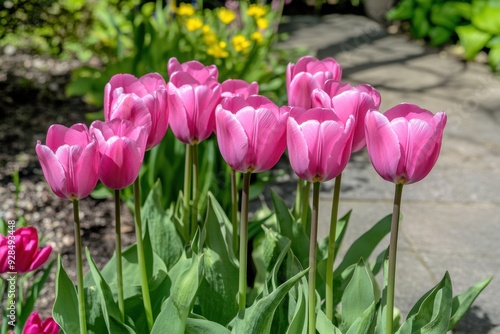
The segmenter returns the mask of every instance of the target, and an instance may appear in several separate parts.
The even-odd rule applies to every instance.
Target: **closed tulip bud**
[[[209,80],[204,84],[199,84],[192,76],[185,72],[176,72],[172,76],[168,85],[168,91],[169,97],[168,102],[170,113],[170,125],[173,133],[178,139],[187,144],[194,144],[199,143],[208,138],[215,129],[215,109],[220,100],[220,84],[214,80]]]
[[[402,103],[390,109],[384,114],[374,111],[368,112],[365,118],[365,128],[367,147],[371,162],[379,175],[385,180],[399,184],[408,184],[418,182],[427,176],[437,161],[440,151],[444,129],[447,119],[446,115],[443,111],[436,114],[412,104]]]
[[[314,108],[307,111],[301,108],[293,108],[289,117],[287,127],[287,144],[290,161],[292,168],[299,178],[311,182],[322,182],[330,180],[338,176],[344,169],[348,161],[351,154],[352,143],[355,125],[355,119],[354,115],[350,115],[346,121],[341,120],[331,108]]]
[[[226,98],[218,106],[216,111],[217,139],[221,153],[226,162],[235,170],[245,173],[250,172],[262,172],[270,169],[278,162],[286,147],[286,121],[288,117],[288,108],[284,107],[280,108],[271,101],[263,96],[254,95],[245,99],[241,97]]]
[[[26,321],[22,334],[55,334],[59,333],[60,329],[58,325],[52,317],[49,317],[42,321],[37,311],[31,313]]]
[[[11,272],[24,273],[36,270],[46,262],[49,257],[52,250],[51,246],[46,246],[40,249],[38,247],[38,242],[39,238],[36,228],[32,227],[22,227],[15,230],[13,235],[15,245],[12,245],[10,239],[0,234],[0,274]],[[15,249],[15,259],[14,263],[9,263],[9,258],[11,258],[9,250]]]
[[[214,65],[206,66],[199,62],[194,60],[190,61],[180,64],[178,60],[174,57],[169,60],[167,67],[168,73],[170,77],[176,72],[184,72],[188,74],[193,78],[200,84],[205,84],[209,81],[218,81],[218,68]]]
[[[128,120],[132,122],[137,126],[144,126],[148,133],[148,138],[146,149],[148,150],[159,144],[165,135],[168,127],[168,120],[169,114],[167,100],[167,86],[162,76],[157,73],[149,73],[139,78],[129,74],[118,74],[112,77],[105,88],[104,103],[104,110],[105,120],[108,121],[117,118]]]
[[[238,79],[228,79],[221,84],[221,98],[239,96],[245,99],[252,95],[257,95],[259,90],[258,82],[247,83],[246,81]]]
[[[37,141],[36,150],[42,169],[44,175],[51,188],[56,195],[62,198],[66,198],[71,200],[80,199],[88,196],[95,187],[98,181],[97,174],[98,147],[95,140],[91,140],[88,128],[83,124],[76,124],[69,128],[62,125],[52,125],[49,129],[47,134],[46,145],[42,145],[40,141]]]
[[[327,80],[333,80],[340,81],[342,72],[341,68],[337,61],[332,58],[327,58],[319,60],[311,56],[306,56],[299,59],[296,64],[291,63],[287,65],[286,76],[286,83],[288,99],[288,105],[295,107],[300,107],[306,109],[312,108],[312,102],[311,95],[314,89],[318,88],[323,89]]]
[[[118,190],[126,187],[132,184],[138,176],[144,157],[147,139],[147,130],[143,127],[138,127],[128,121],[120,119],[115,119],[109,122],[96,121],[91,124],[91,132],[97,140],[99,147],[99,178],[104,185],[112,189]]]
[[[312,104],[314,107],[333,108],[340,119],[345,122],[350,115],[355,115],[356,125],[354,132],[352,152],[357,152],[366,146],[365,136],[364,121],[366,113],[370,110],[378,110],[380,103],[380,93],[369,85],[365,84],[354,87],[348,84],[332,80],[328,80],[325,84],[324,89],[315,89],[312,94]]]

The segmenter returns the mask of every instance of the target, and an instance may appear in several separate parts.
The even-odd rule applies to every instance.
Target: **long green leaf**
[[[347,332],[355,322],[358,322],[357,330],[361,330],[366,325],[370,326],[374,316],[375,304],[380,300],[380,291],[370,270],[362,259],[360,259],[355,268],[352,276],[342,296],[342,322],[340,328],[343,332]],[[373,308],[371,312],[365,313],[369,308]],[[362,317],[362,321],[358,319]]]
[[[452,284],[447,271],[442,280],[432,289],[421,298],[410,311],[407,319],[399,329],[396,334],[410,334],[414,333],[427,334],[439,334],[446,333],[448,329],[451,316],[452,304]]]
[[[373,251],[383,238],[390,232],[392,215],[388,215],[382,219],[355,241],[352,244],[346,253],[342,261],[335,270],[334,276],[338,276],[348,267],[358,262],[360,258],[368,259]]]
[[[78,299],[75,287],[65,271],[62,264],[61,255],[59,255],[57,261],[56,288],[56,295],[52,313],[54,319],[64,333],[69,334],[78,333],[80,329],[79,313],[78,308]]]
[[[85,250],[87,259],[93,279],[96,284],[95,287],[100,298],[101,309],[102,311],[108,332],[113,333],[136,333],[133,329],[126,325],[121,318],[121,314],[118,306],[113,297],[113,295],[109,286],[97,268],[89,252],[88,248]]]
[[[185,334],[230,334],[229,329],[217,323],[204,319],[200,319],[188,318],[186,324]]]
[[[494,277],[490,277],[477,283],[471,287],[461,294],[458,295],[453,298],[451,316],[450,322],[448,330],[452,330],[459,322],[462,318],[467,312],[477,297],[491,281]]]
[[[283,199],[278,195],[272,191],[272,199],[275,210],[276,216],[280,230],[280,233],[292,241],[292,251],[299,260],[303,267],[307,267],[309,259],[309,251],[308,247],[309,243],[309,239],[305,232],[302,224],[296,221]]]
[[[201,271],[202,269],[200,262],[203,261],[203,256],[199,257],[194,254],[188,269],[184,271],[172,285],[170,297],[165,301],[164,306],[157,318],[152,329],[151,334],[163,334],[168,327],[169,333],[176,334],[181,334],[185,332],[186,325],[188,316],[191,311],[194,300],[203,275]]]
[[[253,305],[239,313],[230,324],[232,327],[232,333],[261,334],[265,334],[270,333],[271,326],[274,314],[276,309],[282,300],[293,286],[309,271],[307,269],[297,274],[281,285],[277,289],[267,296],[256,301]]]

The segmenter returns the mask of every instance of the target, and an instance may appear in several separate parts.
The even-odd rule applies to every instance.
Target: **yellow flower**
[[[263,36],[260,32],[257,31],[253,33],[252,32],[251,39],[257,42],[258,43],[262,43],[264,41],[264,37]]]
[[[236,18],[236,14],[233,11],[223,7],[221,8],[220,8],[217,14],[220,21],[226,25],[232,22]]]
[[[209,46],[216,43],[217,42],[217,38],[216,34],[211,31],[207,33],[205,33],[204,32],[203,37],[204,43],[208,46]]]
[[[186,3],[180,3],[179,7],[175,10],[176,14],[180,16],[190,16],[194,15],[195,11],[194,7],[190,4]]]
[[[267,13],[267,10],[265,6],[256,4],[253,4],[249,6],[247,10],[247,15],[255,17],[257,19],[263,16]]]
[[[202,33],[204,34],[208,34],[212,32],[211,29],[211,27],[210,26],[205,24],[206,25],[203,25],[202,29]]]
[[[258,28],[263,30],[267,28],[269,25],[269,23],[267,19],[265,18],[260,18],[256,20],[256,21]]]
[[[240,34],[236,35],[232,38],[232,43],[234,47],[234,49],[238,52],[244,52],[244,53],[248,52],[248,48],[251,46],[251,42],[250,41],[246,39],[246,37]]]
[[[221,41],[222,42],[216,43],[214,44],[207,49],[207,53],[215,58],[226,58],[230,55],[229,54],[226,49],[225,51],[226,45],[226,43]]]
[[[186,27],[188,31],[194,31],[198,30],[202,28],[203,24],[202,20],[198,18],[188,18],[186,22]]]

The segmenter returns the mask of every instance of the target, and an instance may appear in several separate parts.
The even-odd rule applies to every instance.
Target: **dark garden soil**
[[[61,254],[64,266],[75,283],[74,228],[72,203],[53,194],[43,176],[34,148],[38,139],[44,143],[47,130],[51,124],[57,123],[69,126],[78,122],[88,123],[85,118],[85,114],[96,109],[87,105],[79,98],[66,98],[64,92],[70,77],[70,70],[80,65],[77,61],[56,61],[52,58],[13,53],[0,55],[0,218],[19,221],[25,219],[28,224],[37,228],[45,243],[53,248],[51,259],[57,259],[57,254]],[[80,206],[81,230],[84,247],[88,247],[97,265],[101,268],[114,253],[114,207],[113,200],[96,200],[88,198],[81,201]],[[41,294],[37,306],[43,317],[50,315],[55,293],[55,265],[50,278]],[[122,239],[125,247],[135,240],[132,218],[128,210],[122,207]],[[21,185],[16,199],[16,186],[12,177],[15,172],[19,173]]]

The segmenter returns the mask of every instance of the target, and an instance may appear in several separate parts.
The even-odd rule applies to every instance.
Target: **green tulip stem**
[[[396,184],[395,191],[393,212],[391,226],[391,230],[389,250],[389,263],[388,276],[387,297],[386,330],[386,334],[393,334],[393,322],[394,300],[395,283],[396,265],[397,244],[401,201],[402,196],[403,184]]]
[[[231,209],[232,214],[233,240],[233,249],[236,255],[238,251],[238,203],[237,182],[236,171],[231,168],[231,195],[232,211]]]
[[[326,315],[329,320],[333,320],[334,307],[333,302],[333,270],[335,259],[335,244],[339,202],[340,194],[341,178],[342,174],[339,174],[335,179],[334,192],[333,194],[330,227],[328,247],[326,269]]]
[[[121,250],[122,246],[121,239],[121,228],[120,205],[120,190],[114,190],[115,208],[115,221],[116,255],[116,269],[118,289],[118,304],[120,311],[122,319],[123,322],[125,315],[124,297],[123,288],[122,262],[122,254]]]
[[[309,334],[316,334],[316,292],[315,288],[316,284],[316,255],[317,233],[319,203],[320,183],[318,182],[314,182],[313,187],[313,194],[312,215],[311,219],[310,242],[309,254],[308,293],[308,322]]]
[[[302,209],[301,202],[301,198],[303,190],[304,185],[304,181],[301,179],[299,179],[297,183],[297,187],[296,194],[294,209],[294,216],[296,220],[301,216],[301,207]]]
[[[82,244],[80,227],[79,210],[79,203],[77,199],[73,199],[73,206],[75,226],[75,240],[76,262],[77,279],[78,293],[79,315],[80,329],[80,334],[87,334],[85,303],[83,271],[82,262]]]
[[[198,213],[199,191],[199,174],[198,151],[198,144],[191,145],[192,155],[192,181],[193,191],[192,193],[193,197],[193,201],[191,219],[191,232],[190,239],[192,239],[196,230],[198,226]]]
[[[146,269],[145,254],[143,242],[142,232],[141,209],[141,205],[140,182],[138,177],[134,183],[134,194],[135,216],[136,238],[137,248],[138,262],[140,270],[142,294],[144,307],[149,331],[151,331],[153,324],[153,314],[151,304],[147,273]]]
[[[309,205],[309,196],[310,192],[311,182],[306,182],[306,183],[303,188],[303,191],[301,197],[302,202],[301,205],[302,205],[301,212],[301,219],[303,226],[307,226],[307,222]]]
[[[248,213],[249,195],[250,183],[251,171],[244,174],[243,180],[242,199],[241,207],[240,230],[239,260],[239,287],[238,296],[239,310],[241,311],[246,308],[246,300],[247,278],[247,255],[248,233]]]
[[[190,205],[191,196],[192,178],[192,154],[191,145],[186,144],[185,169],[184,178],[183,207],[183,219],[186,242],[188,242],[190,238],[191,234],[191,227],[190,229],[191,224],[189,216],[190,210],[189,211]]]

